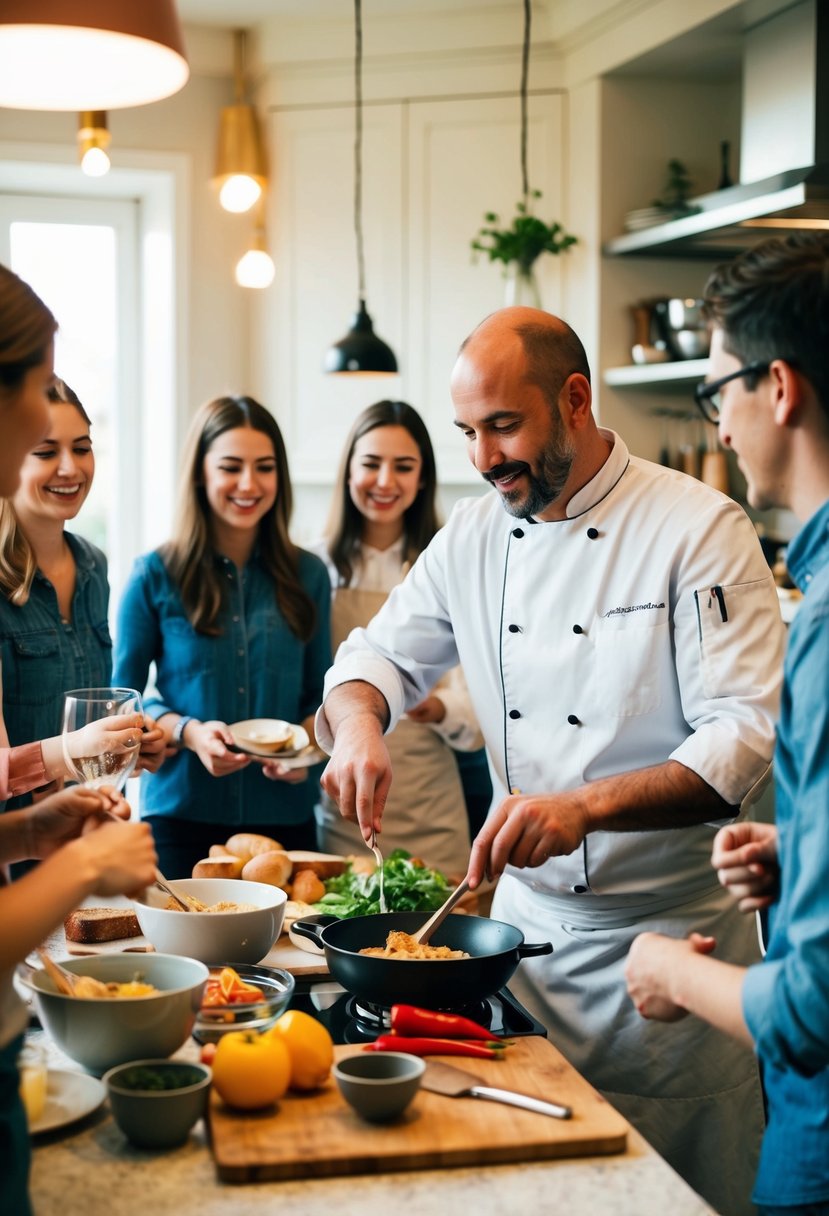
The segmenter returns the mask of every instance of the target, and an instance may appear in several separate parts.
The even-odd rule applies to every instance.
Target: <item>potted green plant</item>
[[[534,275],[534,267],[537,260],[544,253],[559,255],[578,242],[578,238],[566,232],[558,221],[546,223],[533,213],[526,197],[516,205],[516,213],[508,227],[500,227],[500,217],[492,211],[484,214],[485,223],[470,243],[474,254],[485,253],[490,261],[501,261],[504,265],[504,273],[509,281],[507,303],[527,303],[541,308],[540,297]],[[528,196],[534,199],[542,198],[541,192],[533,189]]]

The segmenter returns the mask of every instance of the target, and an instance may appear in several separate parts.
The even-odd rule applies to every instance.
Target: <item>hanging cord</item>
[[[528,132],[527,109],[527,98],[529,62],[532,10],[532,0],[524,0],[524,34],[522,52],[522,69],[520,91],[521,113],[521,164],[523,203],[527,206],[529,195],[529,189],[527,159],[527,138]]]
[[[354,228],[356,237],[358,269],[358,297],[361,303],[365,301],[365,274],[362,225],[362,133],[363,129],[362,108],[362,39],[361,0],[354,0],[355,20],[355,111],[354,170]]]
[[[243,29],[239,29],[234,32],[234,69],[235,101],[237,105],[243,104],[245,100],[246,89],[245,82],[245,67],[246,34]]]

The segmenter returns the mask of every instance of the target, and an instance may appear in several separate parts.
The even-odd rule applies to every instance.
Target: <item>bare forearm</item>
[[[751,1047],[753,1040],[742,1013],[742,989],[745,969],[704,955],[689,955],[682,960],[683,965],[670,969],[669,981],[672,999],[685,1010]]]
[[[8,886],[0,888],[0,970],[10,969],[48,936],[70,911],[77,907],[94,888],[96,875],[85,861],[79,849],[76,857],[70,843],[58,853],[42,862],[34,869]]]
[[[376,718],[383,732],[388,725],[390,716],[387,702],[379,690],[369,683],[361,681],[351,681],[334,688],[328,695],[324,704],[324,712],[330,729],[335,739],[339,728],[347,718],[362,716]]]
[[[734,816],[738,810],[725,802],[716,791],[694,772],[678,762],[669,760],[662,764],[590,782],[582,789],[591,830],[624,831],[642,831],[684,827]]]

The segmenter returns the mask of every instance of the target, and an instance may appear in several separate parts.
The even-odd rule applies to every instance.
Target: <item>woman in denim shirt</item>
[[[186,446],[177,524],[171,541],[136,562],[117,616],[114,680],[143,690],[155,663],[155,687],[146,694],[145,706],[166,732],[171,757],[158,774],[142,777],[141,816],[151,822],[163,872],[173,878],[186,876],[211,847],[237,831],[250,829],[276,838],[285,848],[315,849],[313,813],[317,781],[308,779],[309,769],[289,770],[275,761],[263,763],[235,751],[228,723],[259,717],[276,718],[311,728],[330,661],[329,578],[321,560],[291,544],[288,532],[293,496],[283,438],[272,415],[251,397],[221,397],[203,406],[193,422]]]
[[[2,664],[3,715],[10,745],[17,746],[59,735],[62,725],[63,695],[67,689],[109,685],[112,648],[107,616],[109,595],[106,557],[96,546],[63,528],[75,518],[87,497],[95,474],[89,418],[74,391],[57,379],[48,390],[50,425],[48,435],[25,457],[18,489],[11,499],[0,502],[0,657]],[[9,800],[7,810],[31,803],[31,794]]]

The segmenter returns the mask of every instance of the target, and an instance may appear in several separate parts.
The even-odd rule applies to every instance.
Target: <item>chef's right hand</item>
[[[366,842],[370,841],[372,830],[379,833],[392,776],[390,757],[384,740],[382,725],[373,713],[352,713],[338,724],[331,758],[323,773],[321,780],[322,787],[337,804],[343,817],[357,823]]]
[[[84,875],[89,893],[105,896],[120,894],[132,895],[153,883],[157,858],[150,825],[145,821],[113,822],[109,821],[64,846],[68,861],[71,856],[73,873]]]
[[[740,911],[750,913],[774,903],[779,882],[779,866],[777,850],[777,830],[774,825],[752,821],[741,821],[722,828],[715,836],[712,853],[712,864],[717,871],[719,881],[737,899]]]

